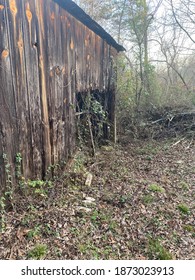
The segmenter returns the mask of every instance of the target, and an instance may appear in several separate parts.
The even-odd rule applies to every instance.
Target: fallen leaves
[[[104,148],[100,150],[95,162],[90,159],[84,163],[86,167],[82,168],[82,160],[74,163],[74,170],[67,173],[56,180],[55,185],[47,197],[40,200],[20,198],[17,212],[8,213],[6,217],[6,232],[0,235],[0,259],[28,259],[30,254],[32,258],[32,249],[37,247],[37,242],[47,247],[47,252],[39,252],[40,248],[33,255],[34,259],[46,254],[46,258],[51,259],[156,259],[160,258],[191,259],[195,257],[193,249],[194,239],[194,185],[195,157],[194,142],[184,143],[190,148],[184,149],[182,140],[175,145],[176,139],[171,142],[132,142],[123,147],[118,147],[110,149]],[[188,206],[188,215],[182,214],[178,205],[184,205],[181,210],[185,211],[184,206]]]

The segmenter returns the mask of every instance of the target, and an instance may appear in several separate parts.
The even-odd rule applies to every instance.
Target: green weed
[[[44,233],[44,235],[49,236],[57,236],[55,237],[59,236],[59,232],[53,229],[49,223],[48,223],[43,226],[42,227],[42,233]]]
[[[85,256],[87,256],[91,259],[96,259],[96,260],[100,259],[100,249],[90,242],[85,243],[87,244],[79,244],[78,248],[81,253]]]
[[[43,187],[45,184],[45,182],[41,180],[35,180],[33,181],[29,180],[28,182],[28,186],[34,188]]]
[[[145,195],[143,198],[143,203],[145,204],[149,204],[153,203],[154,199],[154,197],[150,195]]]
[[[47,245],[43,244],[36,244],[38,245],[34,245],[36,246],[27,253],[29,254],[27,254],[29,259],[39,260],[44,259],[46,255],[48,250]]]
[[[152,161],[153,157],[151,156],[147,156],[144,158],[148,161]]]
[[[21,166],[22,158],[21,153],[17,153],[16,156],[15,160],[16,162],[16,176],[19,180],[20,179],[22,175],[21,172]]]
[[[110,246],[106,246],[103,250],[104,259],[110,259],[108,258],[112,255],[113,251],[112,247]]]
[[[95,211],[93,212],[91,217],[91,221],[95,223],[98,222],[98,224],[104,222],[109,222],[111,218],[110,219],[110,215],[109,213],[105,213],[102,211],[93,210]]]
[[[21,153],[18,152],[16,155],[15,160],[15,171],[16,177],[18,180],[18,184],[20,188],[21,189],[26,192],[25,188],[26,184],[26,180],[25,179],[22,175],[22,157]]]
[[[151,218],[151,224],[155,225],[154,226],[163,228],[163,225],[161,220],[159,216],[158,215]]]
[[[178,233],[174,231],[172,235],[172,238],[175,243],[178,244],[181,242],[181,238],[179,234]]]
[[[8,160],[7,155],[8,154],[3,154],[3,157],[5,165],[6,181],[6,185],[5,198],[8,199],[9,202],[12,208],[14,208],[14,200],[13,196],[14,192],[13,188],[11,172],[11,166]]]
[[[179,185],[183,190],[187,190],[185,191],[189,190],[189,186],[186,182],[182,181],[182,183],[181,181]]]
[[[78,236],[80,235],[78,228],[74,227],[72,227],[71,226],[70,231],[73,235]]]
[[[31,229],[28,233],[27,235],[28,239],[32,239],[38,237],[41,233],[41,226],[39,225],[37,226],[34,227],[36,228]]]
[[[183,229],[189,232],[194,232],[195,234],[195,227],[191,225],[185,225],[184,224]]]
[[[55,179],[56,178],[57,180],[57,175],[60,171],[61,167],[65,165],[66,163],[66,161],[62,161],[62,162],[51,165],[47,168],[46,172],[45,177],[47,180],[52,177]]]
[[[113,232],[116,232],[118,225],[116,221],[110,221],[109,225],[109,229]]]
[[[120,195],[119,202],[119,203],[123,204],[127,202],[128,202],[131,197],[132,196],[126,195],[122,195],[121,197]]]
[[[177,207],[181,213],[185,215],[189,215],[190,213],[189,207],[185,204],[179,204]]]
[[[92,213],[91,218],[91,222],[94,224],[96,224],[99,219],[99,214],[97,210],[96,210]]]
[[[172,255],[171,254],[167,249],[163,247],[158,239],[156,240],[157,239],[152,239],[149,241],[148,250],[149,257],[150,259],[165,260],[169,260],[173,259]]]
[[[109,214],[111,213],[105,213],[100,211],[94,210],[90,218],[91,219],[91,223],[95,226],[97,227],[101,227],[103,223],[104,225],[104,226],[108,228],[110,231],[115,232],[118,226],[117,222],[113,220],[111,215]]]
[[[6,227],[6,212],[5,208],[6,206],[5,202],[5,198],[6,197],[2,196],[0,198],[0,232],[3,233],[5,231]]]
[[[49,196],[48,195],[48,189],[53,187],[52,183],[51,181],[35,180],[28,180],[27,183],[28,187],[33,190],[33,193],[40,196],[45,197]]]
[[[58,257],[61,257],[62,255],[62,249],[58,248],[54,248],[55,255]]]
[[[155,184],[151,184],[148,188],[150,191],[157,192],[161,192],[161,193],[165,192],[165,189],[160,186],[159,186]]]

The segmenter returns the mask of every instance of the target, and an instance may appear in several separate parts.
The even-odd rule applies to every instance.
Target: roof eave
[[[110,45],[114,47],[118,52],[123,51],[125,51],[125,48],[121,45],[116,42],[112,36],[108,33],[95,21],[80,8],[76,3],[71,0],[52,0],[55,2],[61,7],[67,11],[78,20],[81,22],[94,32],[103,39]]]

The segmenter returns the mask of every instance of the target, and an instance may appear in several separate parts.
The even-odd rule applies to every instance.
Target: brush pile
[[[144,138],[161,139],[179,137],[183,136],[189,138],[194,138],[195,134],[195,109],[183,108],[171,109],[173,108],[165,108],[161,109],[154,109],[146,113],[143,118],[145,120],[140,122],[137,128],[137,132],[138,138]]]

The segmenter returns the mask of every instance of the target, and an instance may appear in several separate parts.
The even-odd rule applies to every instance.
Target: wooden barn
[[[124,50],[102,27],[93,20],[71,0],[0,0],[0,179],[1,191],[5,185],[9,173],[14,178],[16,171],[16,155],[20,152],[22,160],[22,173],[25,178],[43,178],[49,166],[60,162],[70,157],[75,152],[76,132],[76,96],[88,93],[99,92],[103,97],[102,99],[111,121],[113,119],[115,88],[113,62],[118,52]]]

